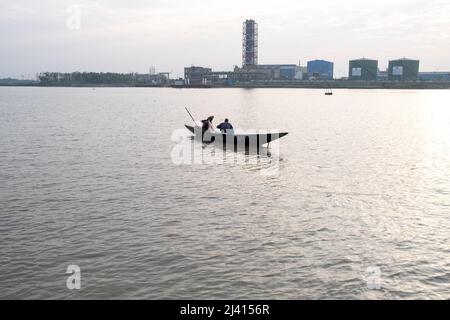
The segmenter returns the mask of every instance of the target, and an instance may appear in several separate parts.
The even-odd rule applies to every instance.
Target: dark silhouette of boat
[[[243,146],[247,149],[248,148],[254,148],[259,149],[262,145],[267,144],[271,142],[281,138],[287,135],[287,132],[277,132],[255,133],[235,133],[212,132],[206,131],[202,136],[202,128],[198,126],[194,126],[184,125],[188,130],[195,135],[195,138],[200,140],[203,142],[208,144],[213,143],[217,145],[222,145],[223,147],[232,146]]]

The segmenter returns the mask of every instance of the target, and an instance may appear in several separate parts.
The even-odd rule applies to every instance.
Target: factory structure
[[[99,85],[147,87],[173,87],[177,88],[190,87],[194,88],[221,87],[239,87],[252,88],[259,87],[326,88],[355,88],[436,89],[450,89],[450,72],[419,72],[420,66],[420,60],[403,58],[388,61],[388,66],[382,69],[376,59],[361,58],[350,60],[348,64],[348,76],[335,79],[334,62],[323,59],[315,59],[303,63],[259,64],[259,42],[258,23],[251,18],[242,23],[242,64],[228,71],[216,71],[209,67],[197,66],[184,67],[184,78],[172,79],[169,72],[156,72],[155,67],[151,67],[148,73],[76,72],[69,73],[53,72],[44,72],[37,75],[37,83],[41,86],[94,86]],[[14,79],[1,79],[0,84],[10,85],[19,82],[9,81]]]
[[[243,39],[242,60],[242,64],[243,68],[252,68],[258,65],[258,24],[253,20],[246,20],[243,24]]]
[[[242,67],[237,66],[231,71],[214,71],[210,68],[197,66],[185,67],[184,72],[184,85],[189,86],[231,86],[244,83],[273,84],[296,84],[321,83],[334,81],[334,62],[318,59],[307,62],[306,67],[299,64],[258,64],[258,23],[251,19],[243,22],[242,31]],[[450,72],[429,72],[419,73],[419,60],[403,58],[389,61],[387,70],[380,70],[378,61],[374,59],[361,58],[349,61],[348,77],[339,80],[345,80],[349,83],[362,83],[386,81],[397,82],[430,81],[450,81]]]
[[[189,86],[205,86],[213,84],[226,85],[232,85],[238,82],[261,81],[282,81],[303,80],[308,79],[310,73],[312,78],[333,79],[333,63],[319,60],[312,63],[308,73],[308,68],[295,64],[258,64],[258,24],[253,20],[247,20],[243,22],[242,43],[242,67],[235,66],[233,71],[214,71],[210,68],[196,66],[186,67],[184,70],[185,83]]]
[[[309,80],[331,80],[333,79],[334,69],[334,64],[335,63],[324,60],[315,60],[311,61],[307,61],[307,76]]]
[[[419,79],[420,81],[424,81],[445,82],[450,82],[450,72],[419,72]]]

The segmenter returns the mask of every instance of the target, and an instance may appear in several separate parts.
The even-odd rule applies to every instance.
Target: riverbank
[[[241,83],[237,83],[234,87],[247,88],[299,88],[322,89],[329,89],[327,88],[336,89],[450,89],[450,82],[439,82],[417,81],[406,82],[386,81],[354,81],[336,80],[334,81],[281,81],[277,82],[273,81],[268,82],[266,81],[261,81]]]
[[[218,83],[203,85],[180,85],[164,84],[154,85],[132,84],[67,84],[43,85],[39,83],[9,84],[0,84],[0,86],[40,87],[118,87],[165,88],[173,88],[184,89],[201,88],[205,89],[210,88],[296,88],[319,89],[408,89],[450,89],[450,82],[412,81],[408,82],[386,81],[358,81],[334,80],[332,81],[260,81],[236,82],[232,84]]]

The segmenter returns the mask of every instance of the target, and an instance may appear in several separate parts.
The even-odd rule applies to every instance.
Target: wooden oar
[[[197,126],[197,124],[195,120],[187,108],[186,106],[185,108],[186,110],[189,115],[194,123],[195,126]]]

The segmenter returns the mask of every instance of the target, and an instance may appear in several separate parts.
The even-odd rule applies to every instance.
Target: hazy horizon
[[[0,31],[2,42],[0,54],[0,77],[33,78],[36,73],[47,71],[70,72],[76,71],[115,72],[133,72],[146,73],[153,64],[158,72],[169,71],[173,78],[183,76],[183,68],[192,65],[211,67],[215,70],[232,70],[234,65],[241,65],[242,21],[251,18],[259,23],[259,63],[285,63],[305,65],[308,60],[325,59],[335,62],[335,77],[347,76],[348,60],[364,57],[378,60],[380,69],[385,69],[389,60],[405,57],[420,59],[420,71],[450,71],[450,3],[442,0],[382,0],[361,2],[353,0],[334,1],[328,0],[318,2],[280,0],[274,8],[272,2],[251,0],[243,2],[235,0],[221,1],[192,0],[188,2],[177,0],[124,1],[120,0],[70,1],[43,0],[36,4],[23,0],[12,2],[0,1]],[[81,15],[78,24],[77,9]]]

